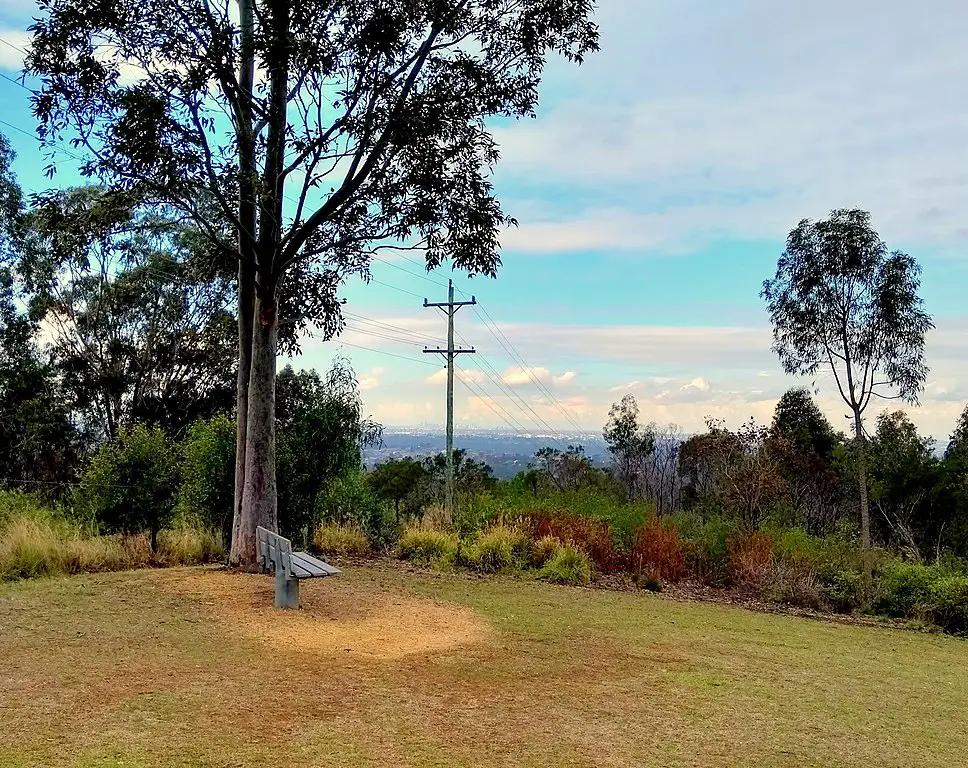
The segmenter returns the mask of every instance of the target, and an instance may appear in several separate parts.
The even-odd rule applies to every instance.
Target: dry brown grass
[[[552,587],[518,581],[410,574],[376,567],[303,584],[303,609],[297,614],[273,610],[271,577],[192,569],[101,574],[0,585],[0,670],[0,766],[251,766],[263,764],[365,766],[949,766],[968,751],[968,734],[952,724],[968,707],[968,643],[949,638],[764,615],[726,607],[677,603],[652,596]]]

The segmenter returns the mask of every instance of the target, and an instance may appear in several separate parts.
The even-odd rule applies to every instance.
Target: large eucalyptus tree
[[[817,221],[803,220],[788,236],[785,251],[779,259],[774,279],[765,281],[762,292],[774,327],[774,349],[787,373],[810,376],[822,369],[830,371],[839,393],[850,410],[856,445],[862,543],[867,548],[871,545],[865,433],[862,418],[873,398],[896,399],[916,404],[928,372],[924,357],[925,334],[934,326],[919,297],[920,267],[913,257],[899,251],[890,252],[871,225],[869,212],[841,209],[832,211],[828,219]]]
[[[494,277],[499,266],[499,233],[510,223],[493,192],[490,174],[499,154],[487,121],[532,115],[542,72],[549,54],[576,61],[597,48],[597,29],[590,20],[593,0],[42,0],[26,68],[43,83],[34,103],[42,137],[53,143],[66,138],[91,154],[84,172],[120,187],[136,189],[178,207],[239,261],[238,460],[232,562],[253,565],[255,525],[276,526],[273,414],[276,353],[280,321],[319,324],[329,336],[341,328],[337,290],[348,274],[366,275],[373,249],[393,245],[422,246],[429,270],[448,260],[457,268]],[[227,240],[214,220],[227,221],[236,235]],[[280,318],[289,303],[296,316]]]

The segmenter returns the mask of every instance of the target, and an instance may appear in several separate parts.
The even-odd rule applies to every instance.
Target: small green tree
[[[871,225],[869,213],[859,210],[833,210],[826,221],[803,220],[788,236],[785,251],[779,259],[774,279],[765,281],[762,292],[773,325],[774,349],[786,373],[811,376],[823,368],[832,372],[840,395],[850,409],[857,448],[857,477],[860,499],[861,535],[865,549],[871,546],[866,450],[863,416],[873,397],[896,398],[916,404],[927,373],[924,357],[925,333],[934,327],[930,316],[923,310],[920,295],[920,267],[912,257],[899,251],[890,252]]]
[[[874,530],[882,529],[886,541],[899,546],[917,560],[935,548],[939,524],[934,518],[934,504],[939,477],[939,463],[934,455],[932,438],[919,436],[916,426],[903,411],[880,414],[877,419],[877,428],[869,446],[870,478],[870,496],[873,508],[879,513],[880,525],[875,525]]]
[[[416,495],[426,475],[426,471],[422,463],[409,457],[398,459],[390,459],[376,466],[368,475],[368,480],[372,489],[378,497],[387,501],[392,501],[394,505],[396,523],[400,522],[400,508],[401,502]]]
[[[177,507],[178,514],[187,518],[196,517],[206,525],[222,531],[227,540],[230,535],[233,515],[233,483],[234,479],[236,430],[234,421],[223,415],[192,424],[186,438],[181,447],[181,485],[178,492]]]
[[[385,530],[382,507],[372,490],[363,472],[357,468],[336,477],[329,478],[316,498],[316,516],[319,520],[343,525],[348,524],[358,526],[366,533],[371,542],[378,543],[384,539]]]
[[[944,532],[945,540],[950,548],[963,557],[968,557],[968,406],[960,416],[945,451],[942,466],[943,498],[950,513]]]
[[[651,427],[641,427],[638,420],[639,408],[634,395],[628,394],[622,398],[620,403],[612,405],[604,431],[604,438],[612,455],[616,478],[625,490],[630,501],[636,498],[646,461],[655,449],[655,434]]]
[[[382,426],[365,415],[354,371],[346,359],[337,358],[324,377],[314,370],[297,372],[288,366],[278,375],[277,418],[279,482],[279,528],[286,535],[299,535],[316,523],[317,497],[330,480],[363,470],[363,448],[381,443]]]
[[[149,531],[152,550],[156,549],[158,532],[171,518],[174,510],[179,468],[176,448],[160,429],[137,424],[130,428],[120,430],[115,438],[101,446],[82,475],[75,493],[75,510],[93,521],[105,532],[135,533]]]
[[[790,500],[795,510],[803,516],[803,522],[807,529],[819,533],[831,531],[839,512],[841,487],[837,475],[832,466],[834,448],[842,442],[842,436],[836,433],[805,387],[792,388],[782,395],[775,409],[773,421],[769,431],[769,441],[790,494]]]

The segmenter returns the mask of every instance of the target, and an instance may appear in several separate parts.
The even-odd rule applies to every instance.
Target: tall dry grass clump
[[[324,554],[357,557],[364,557],[370,553],[370,543],[364,532],[355,526],[333,523],[326,523],[317,528],[313,536],[313,543],[317,550]]]

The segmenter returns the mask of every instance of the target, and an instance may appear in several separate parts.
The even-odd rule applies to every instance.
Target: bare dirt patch
[[[470,610],[425,599],[379,592],[364,585],[349,585],[337,579],[311,580],[301,583],[300,611],[284,611],[273,608],[273,580],[267,576],[208,570],[187,572],[170,572],[158,581],[161,587],[198,600],[233,631],[279,650],[391,660],[428,654],[486,642],[490,636],[489,627]]]

